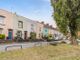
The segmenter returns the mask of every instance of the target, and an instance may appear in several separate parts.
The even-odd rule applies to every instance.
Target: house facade
[[[23,38],[23,39],[27,39],[28,37],[28,32],[27,25],[28,23],[26,18],[18,15],[14,13],[13,16],[13,37],[19,36]]]
[[[36,32],[36,27],[37,29],[36,25],[37,26],[35,21],[33,21],[29,19],[22,16],[17,15],[16,13],[12,13],[4,10],[0,10],[0,34],[5,34],[6,36],[7,37],[11,40],[18,35],[23,38],[26,39],[29,37],[30,37],[30,32]]]
[[[37,34],[37,22],[29,19],[27,19],[27,23],[29,23],[27,25],[28,37],[30,37],[30,33],[33,32]],[[37,37],[36,36],[36,38],[37,38]]]
[[[49,24],[44,24],[43,32],[43,36],[48,36],[49,32]]]
[[[44,22],[40,22],[34,21],[25,17],[19,15],[15,13],[13,13],[3,10],[0,9],[0,34],[5,34],[6,38],[9,38],[7,39],[12,40],[14,37],[19,36],[26,40],[27,39],[30,37],[30,33],[33,32],[37,33],[36,34],[36,38],[38,39],[42,39],[42,36],[48,36],[48,34],[52,34],[53,36],[54,32],[54,29],[53,28],[48,25],[50,24],[44,24]]]
[[[49,28],[49,35],[55,36],[54,35],[55,30],[52,26],[52,24]]]
[[[0,10],[0,32],[1,34],[5,34],[5,35],[10,37],[8,38],[14,38],[12,37],[13,35],[13,29],[12,31],[13,27],[13,21],[12,17],[13,17],[12,13],[9,12],[4,10]]]
[[[42,39],[43,34],[44,22],[37,22],[37,39]]]

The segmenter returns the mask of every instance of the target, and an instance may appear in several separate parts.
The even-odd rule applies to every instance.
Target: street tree
[[[71,43],[75,45],[76,44],[77,44],[76,38],[77,40],[77,34],[78,30],[80,30],[79,26],[80,22],[80,0],[51,0],[51,4],[53,8],[53,13],[54,11],[53,16],[60,31],[61,32],[65,35],[67,35],[69,32],[71,37],[70,39]]]

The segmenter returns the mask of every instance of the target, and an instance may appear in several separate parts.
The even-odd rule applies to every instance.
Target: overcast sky
[[[55,28],[55,23],[52,17],[51,18],[52,14],[52,11],[53,13],[52,8],[50,2],[50,0],[0,0],[0,9],[4,9],[10,11],[15,12],[20,15],[23,16],[24,16],[30,19],[38,21],[44,21],[45,23],[49,23],[49,24],[54,26]]]

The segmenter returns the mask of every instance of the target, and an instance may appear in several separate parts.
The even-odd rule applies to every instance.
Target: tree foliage
[[[80,30],[80,0],[51,0],[52,7],[54,8],[54,14],[53,15],[58,27],[59,27],[59,30],[66,35],[69,31],[70,34],[72,38],[73,36],[76,40],[78,30]]]
[[[80,21],[80,0],[51,0],[52,5],[54,8],[54,15],[53,15],[59,28],[62,33],[67,34],[67,32],[70,32],[72,36],[76,36],[76,32],[80,29],[79,27]]]

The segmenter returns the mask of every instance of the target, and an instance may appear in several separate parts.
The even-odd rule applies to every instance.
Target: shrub
[[[30,39],[35,40],[36,38],[36,33],[35,32],[31,32],[30,35]]]
[[[0,39],[5,39],[5,34],[0,34]]]
[[[52,34],[49,34],[48,36],[48,40],[54,39],[53,38]]]
[[[17,36],[15,38],[14,36],[14,41],[17,42],[23,42],[25,40],[21,37]]]

